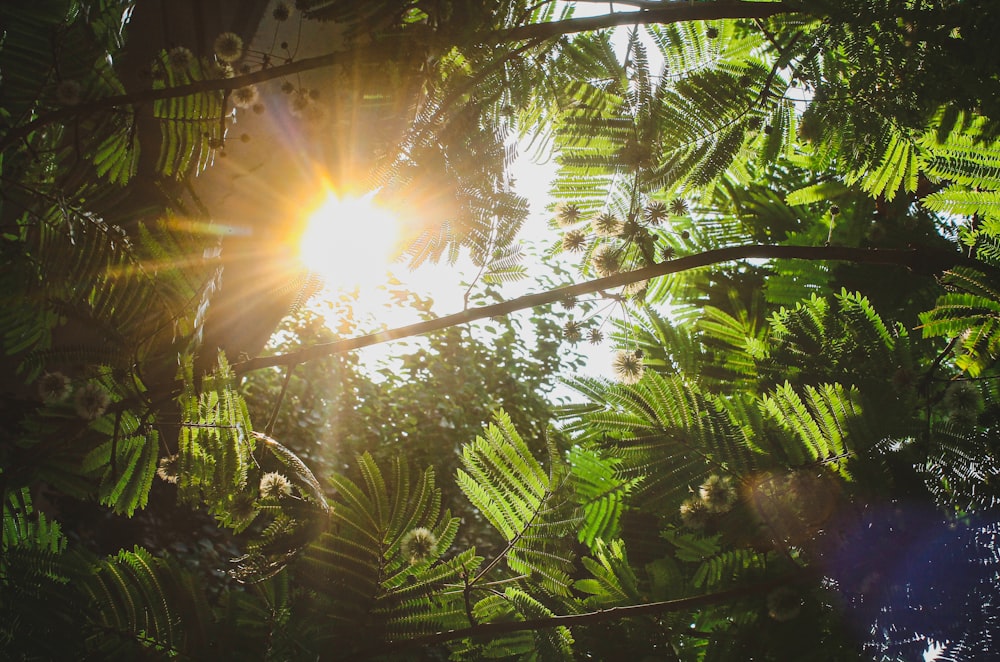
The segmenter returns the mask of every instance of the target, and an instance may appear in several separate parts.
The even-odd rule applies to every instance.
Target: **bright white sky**
[[[520,234],[521,240],[527,244],[534,244],[539,254],[550,244],[559,239],[559,233],[550,227],[551,212],[548,208],[552,201],[548,191],[556,176],[557,166],[553,158],[545,163],[533,163],[530,154],[523,150],[514,167],[515,191],[526,198],[530,205],[530,214]],[[462,279],[468,281],[476,273],[468,262],[452,267],[440,265],[421,274],[422,269],[413,274],[427,291],[433,295],[438,306],[435,310],[440,314],[462,311],[465,288],[455,276],[455,269],[462,269]],[[606,343],[596,347],[583,340],[575,349],[587,357],[587,365],[584,372],[589,375],[612,376],[613,349]],[[516,282],[504,284],[502,290],[508,299],[539,291],[537,276],[548,272],[548,268],[527,255],[524,263],[528,270],[528,277]],[[565,261],[567,272],[576,273],[578,265],[570,261]],[[529,310],[513,314],[526,318],[531,315]]]
[[[426,263],[412,272],[403,264],[396,264],[392,270],[394,276],[408,289],[421,296],[433,299],[433,311],[438,317],[463,311],[465,293],[477,270],[464,255],[456,265]],[[522,153],[514,167],[515,191],[529,200],[530,214],[520,234],[523,243],[535,245],[539,254],[552,242],[558,240],[558,233],[548,224],[552,214],[548,209],[550,202],[549,190],[557,172],[554,160],[535,164],[528,153]],[[389,329],[421,321],[417,311],[402,306],[388,306],[390,299],[385,291],[362,291],[362,297],[378,324]],[[501,290],[507,300],[539,290],[538,276],[549,272],[548,268],[530,256],[525,256],[524,264],[528,271],[528,278],[502,285]],[[588,358],[585,374],[610,376],[613,351],[609,345],[595,346],[582,342],[575,348]],[[371,365],[399,351],[399,341],[360,350],[361,360]],[[577,265],[566,262],[566,270],[574,274]],[[527,318],[532,312],[522,311],[514,314]],[[338,322],[331,318],[330,325],[335,328]],[[379,306],[370,306],[376,300]]]

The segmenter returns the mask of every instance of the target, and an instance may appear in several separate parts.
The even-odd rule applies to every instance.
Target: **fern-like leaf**
[[[209,613],[206,597],[198,585],[190,580],[174,562],[154,557],[144,549],[137,547],[132,551],[122,551],[116,556],[98,562],[92,575],[81,588],[91,601],[91,618],[97,626],[94,642],[95,647],[111,655],[136,655],[143,649],[174,656],[205,643],[203,628]],[[109,647],[118,647],[113,653]]]
[[[224,95],[221,91],[215,90],[155,101],[153,107],[154,116],[161,121],[161,142],[158,169],[163,175],[180,178],[190,172],[199,173],[212,163],[214,150],[222,146],[224,138],[225,114]],[[154,89],[162,89],[210,79],[215,68],[206,60],[194,61],[182,71],[168,65],[168,53],[162,52],[160,57],[162,76],[154,81]]]
[[[983,273],[965,268],[955,268],[947,274],[946,283],[960,291],[943,294],[937,301],[934,308],[920,315],[924,337],[947,337],[960,338],[960,353],[956,360],[957,365],[975,377],[995,361],[1000,351],[1000,293]]]
[[[639,383],[634,385],[609,384],[600,380],[576,379],[569,385],[593,400],[590,410],[581,414],[578,423],[570,424],[569,431],[586,428],[590,431],[580,439],[597,444],[609,456],[621,459],[620,472],[623,477],[643,479],[635,489],[636,497],[642,502],[673,513],[692,488],[698,486],[712,473],[743,473],[751,471],[757,464],[754,446],[725,410],[717,405],[694,384],[679,376],[666,376],[648,371]]]
[[[592,577],[578,580],[573,584],[576,589],[589,595],[584,601],[588,607],[598,608],[641,603],[643,598],[638,589],[638,580],[628,561],[623,540],[612,540],[608,542],[598,541],[593,548],[593,557],[582,557],[581,562]]]
[[[575,500],[582,505],[584,512],[583,525],[578,534],[578,539],[593,550],[600,541],[610,539],[617,535],[625,501],[635,486],[640,482],[641,478],[622,479],[617,474],[616,467],[620,464],[620,460],[600,457],[596,452],[575,446],[569,452],[568,460],[575,493]]]
[[[185,389],[180,399],[182,420],[179,438],[178,483],[180,498],[189,501],[202,501],[224,519],[232,492],[242,491],[246,487],[248,473],[251,466],[255,440],[245,402],[235,389],[235,377],[224,356],[220,352],[218,367],[214,373],[202,380],[200,393],[195,392],[191,363],[186,366]]]
[[[364,481],[362,487],[342,476],[331,477],[337,496],[330,514],[330,527],[305,550],[303,564],[312,584],[324,597],[323,607],[333,632],[364,645],[364,638],[358,638],[358,631],[366,631],[369,639],[403,639],[438,630],[468,625],[460,591],[442,592],[443,586],[461,586],[461,576],[469,576],[482,560],[471,551],[443,560],[457,533],[458,520],[441,511],[440,490],[435,487],[433,470],[427,469],[414,482],[404,461],[393,462],[388,478],[368,453],[358,459]]]
[[[763,397],[761,407],[775,424],[789,431],[795,438],[783,444],[790,466],[796,466],[813,462],[831,463],[835,468],[842,468],[849,449],[848,439],[861,414],[858,389],[846,389],[839,385],[825,384],[818,387],[806,386],[804,400],[787,382],[775,390],[772,395]]]
[[[512,571],[539,583],[554,594],[568,595],[572,557],[559,540],[573,528],[573,522],[562,517],[553,497],[556,485],[533,456],[506,413],[500,411],[481,436],[463,447],[463,468],[457,471],[457,483],[473,504],[507,541],[506,563]]]

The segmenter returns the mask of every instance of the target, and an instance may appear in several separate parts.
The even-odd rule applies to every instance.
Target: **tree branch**
[[[64,119],[117,107],[186,96],[198,93],[223,90],[228,91],[305,71],[333,66],[349,55],[357,56],[357,50],[324,54],[232,77],[198,81],[187,84],[157,89],[150,89],[102,98],[49,112],[9,131],[6,136],[0,138],[0,153],[38,128]],[[385,57],[385,48],[367,48],[366,57]]]
[[[574,0],[578,4],[582,3],[622,5],[630,7],[635,7],[641,9],[654,10],[663,8],[666,3],[673,2],[677,0],[585,0]]]
[[[559,21],[518,26],[500,34],[500,42],[520,41],[526,39],[545,39],[575,33],[625,25],[650,24],[669,24],[686,21],[732,19],[758,19],[800,10],[784,2],[719,1],[710,2],[672,2],[654,9],[632,12],[618,12],[590,17],[571,18]]]
[[[849,262],[859,264],[875,264],[900,266],[922,274],[936,274],[958,265],[970,266],[982,270],[988,268],[982,263],[958,253],[927,248],[895,249],[875,249],[840,247],[750,245],[718,249],[661,262],[641,269],[524,296],[508,301],[471,309],[443,317],[368,335],[315,345],[289,353],[251,359],[236,363],[232,367],[238,375],[264,368],[290,365],[390,341],[422,334],[486,318],[506,315],[516,311],[553,303],[569,298],[593,293],[665,275],[732,261],[751,259],[793,259]]]
[[[749,18],[757,19],[800,10],[784,2],[750,2],[737,0],[731,1],[700,2],[695,4],[677,2],[665,7],[635,12],[617,12],[603,15],[519,26],[505,31],[486,31],[472,39],[472,43],[493,44],[531,40],[543,41],[553,37],[623,25],[644,24],[665,24],[694,20]],[[145,90],[107,97],[48,112],[26,123],[11,129],[0,140],[0,153],[37,129],[58,121],[86,114],[118,107],[218,90],[232,90],[301,72],[333,66],[347,58],[370,58],[373,62],[386,58],[390,52],[376,40],[372,45],[349,51],[329,53],[288,63],[233,77],[207,80],[166,88]]]
[[[658,602],[608,608],[580,614],[558,615],[546,618],[480,624],[465,628],[440,632],[389,643],[359,651],[352,651],[346,656],[352,659],[365,659],[398,650],[426,646],[468,637],[490,637],[513,632],[561,627],[582,626],[611,620],[689,610],[765,593],[781,586],[805,581],[816,576],[815,572],[806,570],[773,580],[709,594]],[[345,659],[339,656],[330,659]]]

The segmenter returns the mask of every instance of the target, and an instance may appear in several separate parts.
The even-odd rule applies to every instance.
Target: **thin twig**
[[[112,439],[110,458],[110,464],[112,480],[117,481],[118,477],[117,464],[117,451],[123,411],[119,409],[115,414],[115,418],[114,429]]]
[[[286,373],[281,390],[276,401],[271,414],[265,426],[265,434],[269,436],[273,434],[273,430],[282,402],[287,390],[293,373],[298,364],[292,364],[287,367]]]
[[[472,586],[469,580],[469,576],[467,572],[463,570],[462,577],[464,583],[463,598],[467,617],[471,628],[478,625],[473,612],[471,601],[471,592]]]

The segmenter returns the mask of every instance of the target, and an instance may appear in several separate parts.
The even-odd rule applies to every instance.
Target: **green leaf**
[[[620,460],[612,458],[601,458],[596,452],[585,450],[575,445],[569,452],[568,459],[576,493],[575,500],[583,506],[584,512],[583,525],[578,534],[578,539],[593,550],[596,543],[602,539],[608,539],[618,534],[620,519],[628,496],[641,479],[624,479],[617,476],[616,467],[620,464]]]
[[[802,187],[787,194],[785,198],[786,203],[793,206],[809,204],[830,200],[845,194],[848,190],[840,181],[827,181]]]
[[[548,590],[558,595],[568,595],[570,582],[569,573],[572,568],[572,552],[566,548],[560,539],[574,530],[576,522],[564,515],[553,499],[552,481],[513,426],[509,416],[500,410],[481,436],[463,447],[462,456],[463,468],[457,471],[458,484],[465,494],[507,541],[506,563],[512,571],[542,585]]]
[[[701,562],[719,553],[721,548],[722,534],[716,534],[709,536],[704,536],[691,532],[686,532],[671,528],[663,531],[660,535],[676,548],[675,555],[679,560],[691,562]]]

